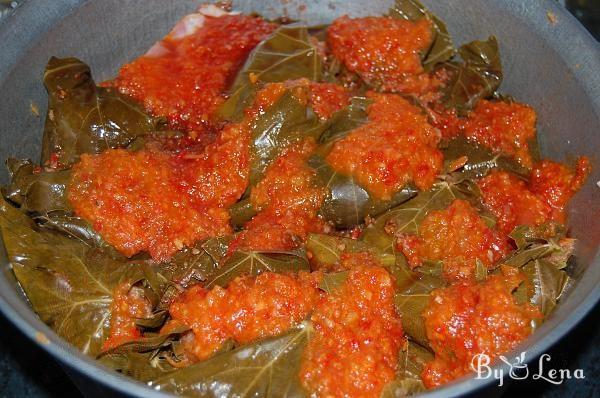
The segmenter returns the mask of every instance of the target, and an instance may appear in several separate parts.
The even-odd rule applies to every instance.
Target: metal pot
[[[499,38],[505,74],[502,90],[535,107],[539,114],[538,128],[542,151],[546,157],[563,160],[571,155],[587,155],[596,163],[600,146],[600,47],[575,19],[553,1],[491,0],[423,1],[446,22],[455,41],[459,43],[494,35]],[[46,95],[40,79],[49,56],[76,56],[89,63],[98,81],[114,76],[120,65],[142,53],[166,33],[179,17],[195,9],[200,0],[52,0],[28,0],[0,25],[0,93],[0,159],[6,159],[9,155],[35,158],[39,152],[43,119],[31,113],[32,103],[45,113]],[[577,260],[570,271],[576,282],[547,321],[517,351],[527,350],[527,359],[534,359],[567,334],[595,305],[600,297],[600,184],[600,167],[596,164],[589,182],[575,198],[569,209],[571,234],[578,239]],[[67,344],[39,320],[28,304],[8,266],[4,249],[0,246],[0,309],[25,334],[51,354],[73,374],[79,386],[92,393],[151,397],[164,395],[105,368]],[[388,9],[392,1],[331,0],[326,2],[319,0],[236,0],[233,7],[244,12],[256,11],[268,17],[286,16],[318,23],[327,22],[340,15],[360,16],[381,14]],[[466,377],[425,396],[444,397],[473,394],[491,385],[495,380]],[[5,183],[8,175],[3,169],[0,173],[0,182]]]

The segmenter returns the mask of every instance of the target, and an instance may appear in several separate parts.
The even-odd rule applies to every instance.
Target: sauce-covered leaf
[[[431,292],[435,289],[445,286],[445,282],[441,278],[428,275],[423,275],[410,286],[404,291],[396,294],[395,299],[396,310],[402,320],[402,325],[405,332],[409,337],[423,347],[429,347],[424,320],[422,314],[428,305]]]
[[[391,251],[384,251],[362,240],[340,237],[322,234],[310,234],[306,243],[306,249],[311,255],[310,262],[317,268],[335,268],[335,266],[340,264],[341,257],[343,253],[350,253],[369,252],[394,278],[397,289],[404,289],[415,280],[416,274],[410,271],[402,254]],[[335,274],[326,274],[325,277],[335,278]]]
[[[355,97],[351,99],[350,105],[334,114],[328,123],[320,138],[321,145],[315,154],[309,158],[308,164],[316,171],[318,181],[327,189],[328,193],[320,209],[320,213],[326,220],[332,222],[337,228],[348,228],[363,223],[367,216],[376,216],[390,208],[406,201],[416,194],[416,189],[410,185],[395,193],[390,200],[377,200],[350,175],[346,175],[338,172],[331,167],[325,159],[335,141],[344,137],[353,130],[368,121],[366,110],[371,101],[363,97]]]
[[[341,272],[328,273],[324,274],[322,279],[319,285],[319,288],[329,294],[330,294],[339,289],[346,282],[349,272],[350,271],[339,271]]]
[[[300,382],[299,374],[302,355],[312,331],[312,326],[305,322],[283,335],[262,340],[252,344],[242,346],[232,351],[226,352],[199,363],[161,377],[151,382],[151,386],[159,390],[192,397],[234,396],[242,398],[251,397],[303,397],[307,395]]]
[[[308,163],[317,173],[317,177],[321,184],[327,189],[328,193],[320,209],[320,213],[324,219],[331,222],[338,228],[349,228],[364,222],[367,216],[376,216],[391,208],[412,198],[417,193],[416,189],[409,185],[393,195],[391,200],[382,200],[376,199],[364,188],[360,186],[353,176],[339,173],[330,166],[322,155],[316,154],[309,159]]]
[[[433,32],[433,40],[431,46],[423,56],[422,63],[426,71],[431,70],[437,64],[447,61],[453,57],[456,50],[453,43],[446,26],[439,18],[434,15],[422,4],[417,0],[396,0],[395,5],[389,10],[389,15],[395,18],[399,18],[411,21],[415,21],[424,18],[429,19],[431,23]]]
[[[302,139],[311,137],[317,139],[321,134],[326,125],[320,121],[307,104],[301,99],[296,97],[291,90],[287,90],[275,103],[251,122],[251,140],[250,184],[254,185],[261,180],[268,165],[284,151],[289,145]]]
[[[123,282],[133,284],[145,278],[145,268],[131,262],[124,258],[115,258],[98,249],[54,232],[36,229],[35,224],[22,213],[3,200],[0,204],[0,228],[10,263],[17,279],[25,292],[33,308],[43,321],[53,328],[57,333],[86,354],[95,355],[100,352],[101,345],[108,334],[110,314],[114,288]]]
[[[350,132],[368,121],[367,107],[373,102],[365,97],[358,96],[350,98],[350,103],[348,106],[333,114],[329,121],[326,129],[319,138],[319,142],[324,144],[333,142],[344,137]]]
[[[427,349],[409,340],[407,340],[400,353],[398,375],[396,379],[385,386],[381,396],[383,398],[400,398],[413,395],[422,392],[426,390],[421,380],[421,373],[425,365],[433,359],[434,355]]]
[[[278,252],[236,251],[228,257],[214,274],[209,277],[204,286],[208,288],[217,285],[226,287],[229,282],[239,276],[246,275],[256,276],[264,272],[298,272],[302,270],[310,271],[310,268],[305,254],[301,251]]]
[[[219,111],[220,116],[225,120],[238,121],[242,118],[244,109],[250,105],[259,83],[280,82],[293,79],[306,78],[315,81],[321,80],[321,59],[315,47],[309,40],[308,28],[301,24],[283,25],[255,48],[236,78],[231,88],[229,98],[221,107]]]
[[[498,43],[494,36],[490,36],[486,41],[474,41],[461,46],[458,51],[462,59],[461,63],[453,61],[447,62],[440,66],[450,74],[451,78],[443,91],[444,95],[442,100],[447,106],[455,108],[460,114],[464,114],[474,107],[479,100],[490,96],[495,93],[502,81],[503,75]]]
[[[354,239],[329,235],[323,234],[309,234],[306,244],[306,249],[311,255],[311,263],[315,264],[318,268],[324,267],[331,268],[339,264],[343,253],[350,253],[369,252],[383,265],[389,265],[395,263],[395,257],[387,253],[381,252],[376,248],[363,241]]]
[[[375,219],[374,222],[367,226],[361,238],[365,241],[387,252],[394,251],[395,245],[395,239],[393,235],[399,233],[417,235],[419,230],[419,225],[430,212],[436,210],[442,210],[449,206],[454,200],[459,199],[474,200],[476,193],[471,183],[464,181],[457,183],[452,183],[444,181],[436,183],[432,189],[428,191],[419,192],[415,197],[404,203],[389,210]]]
[[[495,153],[488,149],[480,145],[468,141],[461,136],[444,143],[442,149],[444,156],[445,166],[446,172],[452,172],[454,180],[465,179],[472,179],[481,178],[485,176],[494,169],[499,169],[508,171],[526,178],[530,172],[516,161],[501,154]],[[466,156],[464,164],[459,170],[449,170],[449,165]]]
[[[82,153],[98,153],[108,148],[125,147],[137,137],[147,134],[162,127],[162,120],[148,116],[140,106],[118,93],[115,89],[99,87],[93,81],[89,67],[76,58],[61,59],[52,57],[49,61],[44,74],[44,83],[48,93],[48,110],[42,143],[42,165],[62,168],[67,168],[78,160]]]

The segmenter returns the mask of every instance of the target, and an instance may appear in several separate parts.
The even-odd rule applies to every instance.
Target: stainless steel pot
[[[528,359],[536,358],[569,332],[596,304],[600,297],[600,194],[598,156],[600,145],[600,47],[577,21],[553,1],[491,0],[425,0],[426,5],[446,22],[456,43],[460,43],[494,34],[499,38],[505,74],[502,90],[535,107],[539,115],[538,126],[542,150],[545,156],[560,160],[579,154],[590,156],[595,167],[589,182],[570,205],[570,226],[573,237],[578,238],[577,259],[571,270],[576,282],[549,319],[518,351],[526,349]],[[28,0],[0,25],[0,159],[6,159],[9,155],[36,158],[39,152],[43,119],[30,112],[32,104],[38,107],[41,115],[45,113],[46,95],[41,82],[42,71],[49,56],[76,56],[90,64],[98,81],[114,75],[121,64],[141,54],[155,41],[166,34],[179,17],[193,10],[200,0],[52,0]],[[19,329],[63,364],[88,391],[149,397],[161,394],[101,366],[64,342],[36,317],[19,288],[7,263],[6,256],[0,246],[0,309]],[[287,16],[316,23],[327,22],[344,13],[353,16],[382,14],[393,1],[333,0],[236,0],[234,7],[245,12],[256,11],[268,17]],[[440,390],[431,392],[426,396],[445,397],[472,394],[490,386],[494,381],[463,378]],[[6,183],[7,173],[2,169],[0,182]]]

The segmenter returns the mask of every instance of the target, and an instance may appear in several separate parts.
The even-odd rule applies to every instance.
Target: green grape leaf
[[[305,322],[285,334],[258,341],[215,356],[207,360],[158,378],[149,384],[157,390],[193,397],[233,396],[242,398],[251,397],[304,397],[308,395],[303,388],[299,377],[300,365],[303,352],[312,332],[311,323]]]
[[[108,334],[110,316],[114,288],[123,283],[135,284],[145,279],[147,268],[131,262],[124,257],[114,258],[101,250],[51,231],[37,229],[34,223],[21,212],[3,200],[0,204],[0,229],[11,267],[33,308],[43,321],[56,331],[59,335],[85,353],[93,356],[100,352],[101,346]]]
[[[76,58],[61,59],[52,57],[47,64],[44,76],[44,84],[48,92],[48,109],[42,142],[42,166],[51,166],[57,164],[62,168],[67,168],[78,160],[82,153],[98,153],[108,148],[125,147],[137,137],[142,136],[162,128],[164,121],[147,115],[140,106],[118,93],[115,89],[99,87],[93,81],[89,67]]]
[[[329,294],[330,294],[337,290],[343,286],[347,279],[349,271],[339,271],[341,272],[328,273],[324,274],[321,283],[319,284],[319,288]]]
[[[453,43],[446,26],[440,19],[433,14],[418,0],[397,0],[389,12],[390,16],[411,21],[415,21],[425,17],[432,22],[433,40],[431,45],[427,52],[423,54],[422,63],[426,71],[430,71],[438,64],[450,60],[454,55],[456,51]]]
[[[219,110],[219,114],[224,120],[239,121],[243,118],[243,110],[251,104],[259,83],[280,82],[294,79],[307,78],[314,81],[319,81],[321,76],[321,59],[316,48],[309,40],[308,28],[301,24],[282,25],[270,36],[263,41],[253,50],[245,64],[237,76],[230,90],[229,97]]]
[[[428,305],[431,293],[434,290],[445,286],[445,282],[441,278],[428,275],[422,275],[419,279],[414,282],[409,288],[402,292],[396,294],[395,299],[396,312],[401,316],[404,331],[410,338],[423,347],[429,347],[424,321],[422,314]]]
[[[444,96],[442,100],[447,106],[455,108],[460,115],[464,115],[475,106],[480,99],[492,96],[501,84],[503,75],[498,43],[494,36],[490,36],[486,41],[474,41],[460,47],[458,52],[462,60],[462,64],[455,61],[446,62],[440,66],[450,74],[451,78],[443,91]]]
[[[236,251],[220,265],[219,269],[206,281],[205,286],[207,288],[217,285],[224,287],[231,281],[239,276],[246,275],[256,276],[264,272],[298,272],[302,270],[310,271],[310,268],[305,253],[298,251],[281,252],[271,251]]]

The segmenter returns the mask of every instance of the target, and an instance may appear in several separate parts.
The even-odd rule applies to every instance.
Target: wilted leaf
[[[557,268],[544,258],[531,261],[522,268],[530,283],[527,293],[530,303],[538,307],[541,313],[545,316],[551,313],[565,289],[569,280],[569,277],[566,272]]]
[[[108,148],[124,147],[137,137],[159,129],[163,121],[148,116],[141,107],[110,88],[97,87],[92,79],[89,67],[76,58],[59,59],[52,57],[49,61],[44,74],[44,83],[49,96],[48,109],[42,143],[42,163],[45,167],[58,164],[61,168],[67,168],[78,160],[81,153],[98,153]]]
[[[143,382],[148,382],[166,374],[176,370],[164,357],[151,352],[140,353],[138,352],[129,352],[125,353],[116,353],[104,355],[98,359],[101,363],[123,374]]]
[[[434,355],[430,351],[407,339],[405,346],[402,349],[400,353],[398,375],[396,379],[385,386],[381,396],[383,398],[400,398],[410,396],[422,392],[426,390],[421,380],[421,374],[424,367],[427,363],[434,359]]]
[[[255,276],[265,272],[298,272],[302,270],[310,271],[309,263],[304,253],[299,251],[295,252],[278,252],[236,251],[224,262],[214,274],[210,276],[204,286],[208,288],[217,285],[224,287],[231,281],[237,277],[243,275],[250,275]]]
[[[423,53],[422,64],[426,71],[430,71],[437,64],[447,61],[453,57],[456,50],[445,25],[439,18],[434,15],[423,5],[417,0],[396,0],[395,4],[389,11],[390,16],[411,21],[415,21],[425,17],[432,22],[433,38],[432,45],[424,55]]]
[[[210,238],[206,240],[201,244],[201,248],[211,257],[215,264],[219,264],[227,254],[228,248],[230,243],[233,238],[232,236],[224,236],[220,237],[216,237]]]
[[[459,114],[463,115],[475,106],[480,99],[489,97],[497,90],[501,83],[503,76],[498,44],[495,36],[491,36],[485,41],[474,41],[460,47],[458,51],[463,63],[453,61],[447,62],[440,66],[450,74],[451,78],[445,88],[443,101],[447,106],[455,108]]]
[[[561,269],[565,268],[574,248],[574,240],[569,238],[564,238],[565,234],[564,226],[554,223],[549,223],[534,227],[525,225],[516,227],[509,236],[514,240],[517,246],[517,250],[507,259],[502,262],[512,266],[521,267],[534,260],[543,258],[557,269]]]
[[[338,228],[347,228],[364,223],[366,216],[376,216],[394,206],[407,201],[417,193],[416,189],[409,185],[393,195],[391,200],[387,201],[379,200],[372,197],[369,192],[358,184],[351,175],[343,175],[334,170],[321,155],[315,154],[310,158],[308,163],[317,173],[317,177],[321,184],[329,191],[321,207],[320,212],[324,219],[331,222]]]
[[[110,313],[114,288],[121,283],[136,283],[145,277],[143,268],[124,259],[113,258],[100,250],[50,231],[36,230],[34,224],[22,213],[2,200],[0,207],[0,228],[10,263],[17,279],[24,290],[33,308],[43,321],[53,328],[57,333],[86,354],[94,355],[99,352],[102,344],[108,333]]]
[[[311,323],[303,323],[302,325],[281,336],[265,339],[249,345],[245,345],[207,360],[159,378],[151,382],[151,386],[159,390],[178,394],[190,397],[205,397],[230,396],[243,398],[248,397],[304,397],[308,395],[304,390],[299,379],[299,373],[302,355],[312,331]]]
[[[44,171],[29,160],[18,160],[10,157],[6,162],[10,178],[10,183],[2,189],[4,196],[11,201],[19,205],[23,211],[41,214],[56,210],[71,210],[66,195],[66,188],[70,178],[70,170],[52,172]]]
[[[413,340],[424,347],[429,347],[424,322],[422,315],[428,304],[431,292],[435,289],[445,286],[445,282],[440,278],[427,275],[423,275],[417,280],[407,289],[403,292],[396,294],[395,299],[396,310],[402,320],[402,325],[405,333]]]
[[[238,230],[243,227],[245,223],[252,219],[257,213],[253,206],[249,197],[246,197],[235,204],[229,208],[230,221],[233,227]]]
[[[547,242],[552,239],[558,241],[566,236],[566,231],[563,225],[553,222],[549,222],[537,226],[521,225],[514,228],[509,235],[513,240],[517,246],[518,249],[524,249],[534,244],[542,244]]]
[[[98,355],[99,358],[107,355],[122,354],[137,352],[142,353],[149,352],[153,352],[170,344],[176,339],[189,330],[189,327],[185,326],[181,326],[172,330],[168,333],[161,334],[155,333],[147,333],[144,337],[121,344],[109,350],[103,352]]]
[[[92,246],[100,247],[109,252],[116,253],[116,249],[109,246],[93,228],[91,224],[85,220],[77,216],[70,212],[60,211],[55,211],[31,216],[38,224],[42,228],[56,231]]]
[[[322,267],[331,268],[340,263],[341,257],[344,252],[349,253],[370,252],[383,266],[394,264],[395,260],[394,256],[387,253],[380,252],[375,248],[363,241],[354,239],[329,235],[323,234],[309,234],[306,244],[306,250],[311,253],[311,262],[317,265],[318,268]]]
[[[261,180],[267,166],[291,144],[309,137],[317,139],[321,134],[326,125],[320,121],[308,106],[302,100],[295,97],[289,89],[271,106],[251,123],[251,134],[252,138],[250,172],[250,184],[254,185]]]
[[[187,247],[179,251],[171,258],[169,262],[161,265],[161,275],[171,282],[183,287],[188,287],[196,283],[201,283],[206,282],[219,271],[219,264],[226,254],[231,237],[227,236],[224,237],[215,237],[199,242],[191,248]]]
[[[350,271],[339,271],[341,272],[328,273],[324,274],[321,283],[319,284],[319,288],[329,294],[333,293],[333,292],[341,287],[346,282],[349,272]]]
[[[529,174],[528,170],[512,159],[493,152],[482,146],[469,142],[462,136],[451,140],[444,144],[442,151],[444,155],[445,165],[446,171],[453,171],[454,179],[473,179],[480,178],[485,176],[494,169],[498,169],[508,171],[523,177],[527,178]],[[458,171],[448,170],[448,165],[464,156],[467,158],[466,163]]]
[[[400,379],[407,378],[420,379],[421,374],[426,364],[434,359],[434,354],[427,349],[417,344],[410,340],[407,340],[405,345],[402,349],[400,354],[398,374]]]
[[[327,127],[320,137],[319,142],[324,144],[333,142],[344,137],[350,132],[368,121],[367,109],[372,101],[364,97],[352,97],[348,106],[341,110],[333,114],[328,123]]]
[[[476,259],[475,278],[476,281],[481,282],[485,280],[487,278],[488,274],[488,270],[487,268],[480,259]]]
[[[293,79],[306,78],[315,81],[320,80],[321,72],[321,60],[315,47],[310,43],[307,27],[303,25],[293,24],[282,26],[262,42],[254,49],[233,83],[228,100],[223,104],[219,111],[220,116],[227,120],[238,121],[242,119],[244,109],[250,105],[259,83],[280,82]]]
[[[310,234],[306,243],[306,250],[312,254],[311,263],[316,265],[316,268],[330,268],[334,267],[340,263],[341,255],[345,252],[349,253],[368,252],[372,254],[374,258],[394,276],[397,289],[403,289],[413,282],[415,274],[410,271],[403,256],[392,251],[383,251],[376,247],[364,241],[322,234]]]

